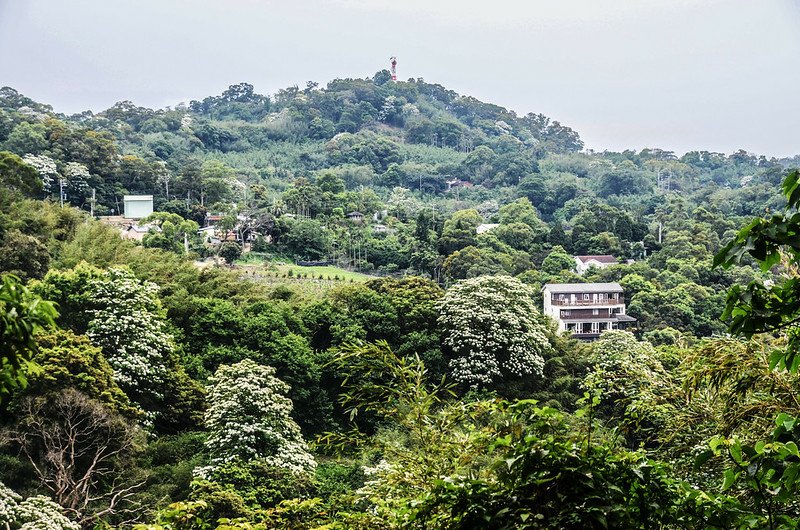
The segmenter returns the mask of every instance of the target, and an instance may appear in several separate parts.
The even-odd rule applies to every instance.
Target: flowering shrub
[[[100,346],[114,371],[116,380],[134,401],[140,402],[143,394],[161,398],[160,389],[164,384],[167,374],[165,358],[173,353],[174,345],[172,337],[166,330],[166,323],[160,313],[161,309],[157,296],[158,286],[152,283],[139,281],[130,271],[122,269],[109,269],[104,278],[90,280],[96,309],[91,311],[93,318],[89,323],[87,334],[95,345]]]
[[[34,168],[42,181],[43,190],[49,195],[53,186],[53,182],[58,180],[60,178],[55,161],[51,158],[45,155],[35,155],[28,153],[23,158],[24,162]]]
[[[0,526],[7,528],[19,528],[19,530],[81,530],[79,525],[62,514],[60,506],[48,498],[40,495],[24,499],[0,482]]]
[[[530,375],[542,377],[544,363],[543,356],[552,349],[546,334],[546,329],[534,301],[535,292],[515,278],[502,276],[484,276],[459,282],[450,288],[439,305],[440,313],[438,322],[442,330],[445,345],[453,355],[449,365],[454,380],[475,387],[495,384],[508,377]]]
[[[205,422],[209,433],[206,444],[211,454],[211,466],[197,469],[196,473],[205,479],[211,477],[216,466],[239,459],[245,461],[259,458],[269,465],[297,472],[312,472],[316,464],[303,439],[298,424],[291,418],[292,402],[285,395],[289,390],[289,386],[275,377],[275,368],[260,365],[251,360],[247,359],[235,364],[221,366],[209,380],[208,398],[209,406],[205,416]]]

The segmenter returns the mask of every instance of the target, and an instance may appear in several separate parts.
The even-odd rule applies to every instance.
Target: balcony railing
[[[557,299],[551,300],[552,305],[557,306],[580,306],[603,305],[620,305],[624,304],[624,299],[620,298],[616,299],[610,298],[605,299],[591,300],[585,300],[581,299],[573,301],[569,299],[559,300]]]

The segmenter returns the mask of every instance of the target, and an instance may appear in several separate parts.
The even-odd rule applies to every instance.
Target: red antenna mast
[[[390,59],[391,63],[391,77],[393,81],[397,81],[396,69],[397,61],[396,57],[392,56]]]

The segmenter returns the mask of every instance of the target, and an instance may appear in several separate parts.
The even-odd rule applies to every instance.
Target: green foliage
[[[667,467],[642,455],[615,448],[604,441],[593,441],[575,433],[574,427],[561,413],[549,408],[539,408],[525,401],[509,406],[506,429],[494,435],[488,445],[492,458],[489,477],[457,476],[438,481],[429,493],[411,505],[408,527],[461,529],[474,528],[518,529],[571,528],[695,528],[711,523],[703,511],[713,512],[713,506],[702,493],[671,477]]]
[[[555,246],[542,262],[542,271],[549,274],[556,275],[564,271],[574,271],[575,267],[575,260],[560,246]]]
[[[42,182],[38,174],[34,168],[24,162],[19,156],[7,151],[0,151],[0,184],[3,196],[7,193],[34,197],[40,193],[42,189]],[[31,150],[24,150],[24,152],[33,152],[37,149]]]
[[[756,333],[788,329],[789,342],[785,352],[776,352],[771,362],[773,366],[780,366],[795,372],[800,366],[800,335],[795,325],[800,317],[800,278],[791,273],[791,267],[796,265],[800,259],[800,244],[798,238],[800,227],[800,173],[794,170],[784,179],[783,190],[788,202],[787,210],[768,219],[755,219],[737,233],[735,238],[722,248],[714,259],[714,265],[730,266],[742,261],[747,254],[765,271],[781,263],[784,258],[789,262],[784,265],[788,270],[779,283],[768,284],[758,279],[751,282],[744,288],[737,285],[732,287],[728,293],[723,319],[728,319],[730,332],[744,334],[749,337]]]
[[[45,301],[31,293],[15,276],[3,275],[0,279],[0,403],[6,401],[13,392],[26,386],[27,382],[26,371],[37,371],[37,366],[33,359],[38,349],[34,335],[37,331],[54,327],[57,312],[52,302]]]
[[[45,395],[69,388],[77,389],[85,395],[101,403],[110,410],[130,418],[137,418],[141,414],[140,410],[131,405],[130,401],[114,380],[113,370],[101,353],[100,348],[93,346],[85,336],[77,335],[67,330],[60,330],[47,334],[39,334],[36,338],[38,351],[34,359],[41,369],[29,375],[29,385],[23,395]]]
[[[191,497],[194,499],[208,502],[213,511],[214,506],[213,497],[223,491],[239,498],[246,511],[241,514],[232,514],[216,513],[216,517],[251,516],[261,510],[273,507],[285,500],[313,495],[314,489],[309,475],[295,472],[279,466],[272,465],[261,459],[250,461],[235,460],[219,465],[207,476],[208,482],[196,482]],[[238,499],[233,502],[239,503]]]
[[[740,527],[778,529],[782,530],[798,528],[796,501],[800,485],[797,480],[800,473],[800,453],[797,445],[800,439],[795,429],[797,422],[795,417],[782,413],[775,418],[776,426],[770,438],[750,444],[744,443],[738,439],[718,436],[708,441],[709,449],[698,456],[696,464],[701,465],[713,456],[723,459],[727,464],[720,489],[724,492],[740,487],[746,489],[749,498],[744,501],[746,506],[739,522]]]
[[[219,250],[219,254],[225,261],[229,265],[233,264],[242,254],[242,246],[235,242],[228,241],[221,244]]]
[[[42,278],[48,269],[50,257],[47,247],[36,237],[26,235],[16,230],[7,231],[0,246],[0,270],[16,275],[24,280]]]

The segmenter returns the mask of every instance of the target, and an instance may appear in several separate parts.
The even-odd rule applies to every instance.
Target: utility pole
[[[64,179],[62,178],[63,179],[59,179],[60,199],[60,205],[62,209],[64,205]]]
[[[96,188],[92,188],[92,196],[90,204],[90,214],[93,219],[94,217],[95,206],[96,196]]]

